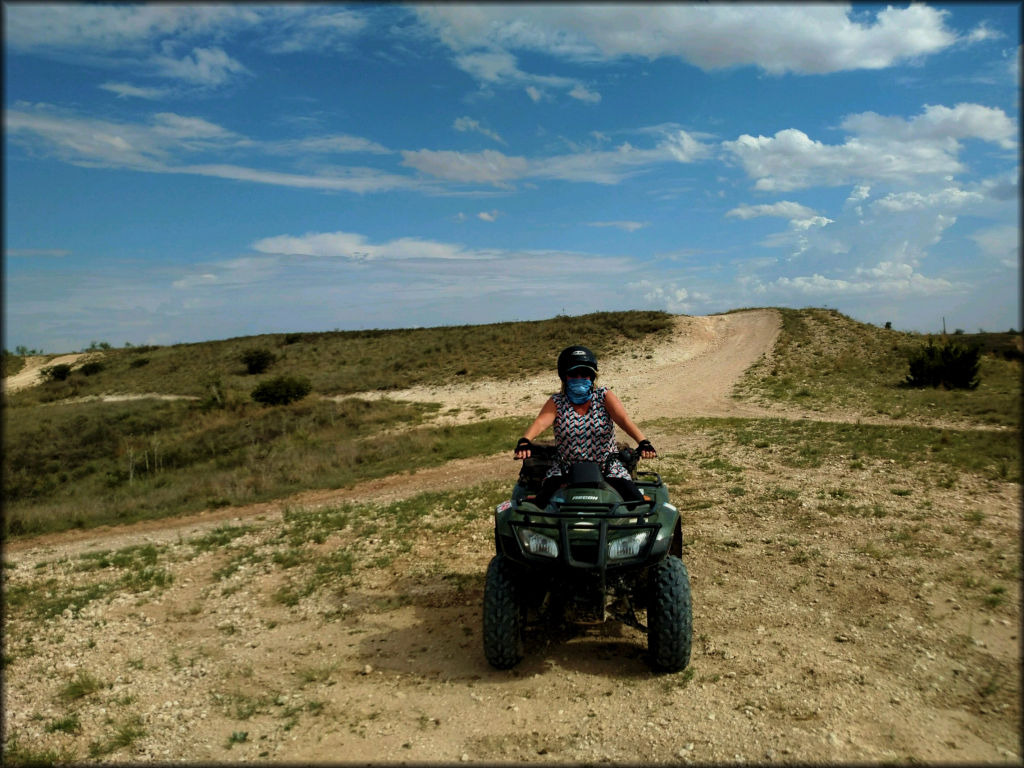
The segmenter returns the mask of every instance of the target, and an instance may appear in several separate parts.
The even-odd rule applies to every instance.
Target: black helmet
[[[564,382],[569,371],[575,368],[582,367],[590,369],[592,375],[596,378],[598,366],[596,356],[586,347],[576,345],[565,348],[558,356],[557,367],[559,378]]]

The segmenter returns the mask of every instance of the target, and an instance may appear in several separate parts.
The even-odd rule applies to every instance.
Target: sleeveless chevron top
[[[600,387],[595,389],[589,408],[582,414],[577,413],[568,397],[560,392],[552,395],[557,408],[553,428],[560,460],[568,464],[582,461],[603,462],[607,455],[617,451],[614,433],[614,424],[605,407],[605,394],[608,388]],[[610,477],[629,478],[629,473],[619,460],[615,459],[611,462],[606,475]],[[546,477],[561,475],[561,468],[557,464],[548,471]]]

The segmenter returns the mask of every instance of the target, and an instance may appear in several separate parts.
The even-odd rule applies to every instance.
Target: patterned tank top
[[[557,408],[553,428],[560,460],[567,464],[583,461],[603,462],[608,454],[617,451],[614,433],[614,424],[605,407],[605,394],[608,388],[600,387],[595,389],[589,408],[582,414],[577,413],[567,395],[558,392],[552,396]],[[629,479],[629,473],[617,458],[610,463],[606,476]],[[546,477],[561,475],[561,469],[557,464],[547,471]]]

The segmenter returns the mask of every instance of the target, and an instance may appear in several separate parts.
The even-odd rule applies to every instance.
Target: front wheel
[[[648,612],[648,643],[652,666],[661,671],[676,672],[685,668],[690,661],[692,638],[692,606],[690,586],[687,570],[680,558],[670,555],[651,569],[649,579]]]
[[[499,669],[508,669],[516,665],[523,657],[524,616],[518,581],[512,563],[500,554],[492,558],[487,570],[483,606],[483,640],[485,656],[491,665]]]

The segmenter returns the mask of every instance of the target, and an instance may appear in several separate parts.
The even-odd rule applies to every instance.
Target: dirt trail
[[[87,361],[82,359],[88,357],[90,353],[75,353],[56,357],[46,356],[30,356],[25,358],[25,363],[21,370],[12,376],[3,379],[3,388],[8,393],[13,393],[37,385],[42,382],[42,368],[63,364],[74,366],[77,363]]]
[[[20,540],[5,549],[9,590],[37,579],[55,592],[70,588],[102,551],[153,544],[174,581],[160,590],[96,601],[36,625],[11,622],[5,653],[5,740],[15,733],[22,748],[65,750],[82,760],[89,750],[121,762],[586,763],[887,763],[913,762],[1020,764],[1019,573],[1020,485],[878,460],[839,457],[820,467],[788,462],[785,446],[733,446],[726,455],[714,431],[680,435],[647,431],[663,455],[652,467],[672,477],[671,492],[684,517],[685,556],[694,589],[695,644],[690,669],[677,675],[654,675],[644,660],[645,639],[637,630],[612,626],[580,633],[532,632],[525,661],[513,671],[495,672],[482,657],[479,629],[483,574],[493,550],[490,508],[479,502],[479,513],[456,538],[435,527],[400,542],[372,532],[354,543],[343,530],[323,545],[322,562],[348,546],[372,555],[342,593],[326,589],[295,601],[275,598],[310,572],[286,560],[283,509],[309,514],[351,500],[395,501],[428,490],[463,491],[483,482],[511,483],[517,467],[507,451],[336,490],[307,492],[288,499],[178,519]],[[671,340],[601,360],[601,381],[615,388],[640,426],[659,417],[736,415],[851,420],[845,413],[824,416],[737,402],[729,394],[744,370],[771,351],[781,325],[776,311],[756,310],[713,317],[678,317]],[[555,383],[550,375],[523,381],[409,389],[387,397],[441,403],[442,423],[504,416],[532,418]],[[251,531],[197,557],[189,542],[200,533],[244,523]],[[60,693],[83,670],[103,679],[103,687],[70,703]],[[224,573],[225,563],[245,550],[265,554]],[[445,509],[424,519],[441,526]],[[126,727],[143,733],[125,740]]]

